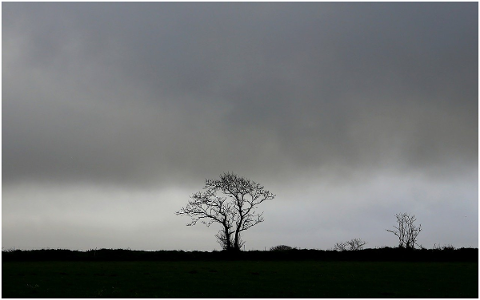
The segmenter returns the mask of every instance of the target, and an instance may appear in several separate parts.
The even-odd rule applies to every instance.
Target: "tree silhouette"
[[[214,223],[219,223],[222,227],[216,236],[217,240],[225,251],[239,251],[245,242],[241,238],[242,232],[264,221],[263,217],[263,213],[257,213],[255,210],[258,205],[264,201],[274,199],[275,195],[270,192],[258,183],[232,173],[225,173],[220,176],[220,179],[207,179],[205,184],[204,191],[200,191],[192,195],[187,205],[175,213],[178,215],[186,215],[191,217],[191,222],[186,226],[194,226],[199,220],[208,227]]]
[[[364,245],[366,244],[366,242],[358,238],[356,238],[346,242],[340,242],[335,244],[334,246],[334,250],[339,251],[355,251],[362,250]]]
[[[401,248],[414,249],[417,239],[417,237],[421,231],[421,223],[418,227],[413,224],[416,220],[415,215],[408,215],[406,212],[401,214],[396,214],[397,222],[398,226],[394,226],[395,230],[388,230],[386,231],[391,232],[397,236],[399,240],[399,247]]]
[[[271,247],[269,251],[287,251],[294,250],[295,248],[285,245],[279,245],[277,246]]]

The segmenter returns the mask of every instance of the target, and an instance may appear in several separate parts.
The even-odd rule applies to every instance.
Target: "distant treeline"
[[[199,260],[203,261],[224,260],[296,260],[346,261],[461,261],[478,262],[478,248],[440,249],[420,249],[410,250],[398,248],[383,247],[351,251],[320,250],[308,249],[295,249],[280,251],[246,251],[235,253],[220,251],[205,252],[199,251],[149,251],[122,249],[94,249],[85,251],[58,249],[26,250],[10,250],[2,251],[2,261],[9,261],[186,261]]]

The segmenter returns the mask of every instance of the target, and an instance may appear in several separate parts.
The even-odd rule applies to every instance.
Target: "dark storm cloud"
[[[25,180],[62,180],[144,184],[217,176],[219,172],[232,170],[249,176],[291,178],[305,171],[320,170],[325,174],[387,168],[433,170],[435,174],[451,171],[451,160],[466,165],[477,165],[477,3],[309,3],[305,4],[287,3],[67,3],[4,3],[3,11],[3,183]]]

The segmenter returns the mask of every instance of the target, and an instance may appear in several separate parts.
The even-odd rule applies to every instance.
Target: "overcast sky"
[[[334,3],[3,3],[2,92],[2,248],[32,249],[53,248],[84,250],[95,248],[127,248],[143,250],[220,250],[214,236],[220,227],[186,226],[190,218],[175,215],[193,193],[202,190],[206,179],[214,179],[224,172],[233,172],[264,185],[276,198],[261,205],[265,221],[244,233],[245,249],[263,249],[282,244],[308,249],[331,249],[335,243],[359,237],[367,242],[366,247],[397,246],[397,238],[385,229],[394,229],[396,213],[415,214],[423,229],[417,242],[425,247],[451,244],[457,247],[478,247],[478,3]]]

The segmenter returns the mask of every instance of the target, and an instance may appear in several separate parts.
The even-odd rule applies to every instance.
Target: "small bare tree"
[[[364,245],[366,244],[366,242],[358,238],[356,238],[346,242],[340,242],[335,244],[334,246],[334,250],[339,251],[355,251],[362,250]]]
[[[336,251],[347,251],[347,244],[344,242],[337,242],[334,246],[333,250],[334,249]]]
[[[362,250],[364,245],[366,244],[366,242],[358,238],[356,238],[347,242],[347,243],[349,246],[349,250],[351,251],[355,251]]]
[[[417,218],[413,215],[409,215],[406,213],[402,213],[400,214],[396,214],[397,222],[397,226],[394,226],[395,230],[386,230],[392,233],[398,237],[399,241],[399,248],[413,249],[417,243],[417,238],[422,229],[421,228],[421,223],[418,227],[414,224]]]
[[[187,205],[175,213],[178,215],[186,215],[191,217],[191,222],[186,226],[194,226],[199,220],[207,226],[209,226],[214,223],[219,223],[222,227],[216,236],[217,240],[224,250],[229,250],[240,251],[245,242],[241,238],[242,232],[264,221],[263,217],[263,213],[256,213],[255,208],[264,201],[274,199],[275,195],[270,192],[258,183],[232,173],[223,173],[218,180],[207,179],[204,190],[193,194]]]

